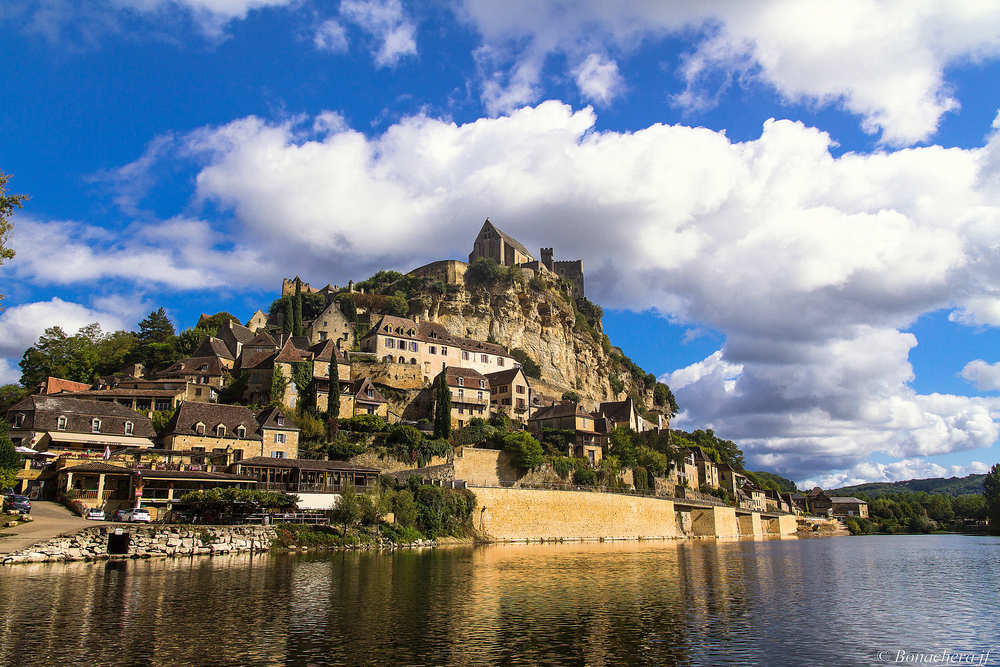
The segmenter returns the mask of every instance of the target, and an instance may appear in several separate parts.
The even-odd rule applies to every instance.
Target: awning
[[[53,443],[71,443],[91,445],[102,449],[106,446],[118,447],[122,446],[153,447],[152,439],[133,436],[114,436],[113,440],[106,434],[50,432],[49,437]]]
[[[23,454],[38,454],[37,450],[35,450],[29,447],[17,446],[15,448],[15,452]]]

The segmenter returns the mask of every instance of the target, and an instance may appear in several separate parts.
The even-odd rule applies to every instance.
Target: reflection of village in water
[[[92,564],[28,565],[0,575],[0,604],[7,621],[0,629],[0,664],[27,664],[33,655],[63,663],[235,664],[339,662],[433,664],[575,662],[612,665],[628,655],[641,662],[662,664],[764,661],[772,649],[779,655],[796,655],[795,623],[838,618],[829,628],[856,634],[853,642],[875,641],[869,636],[908,622],[913,632],[941,633],[962,619],[979,627],[983,623],[958,612],[946,621],[909,617],[935,602],[928,597],[896,605],[899,623],[871,629],[852,609],[858,595],[876,597],[877,586],[860,594],[845,566],[852,558],[886,558],[870,575],[891,582],[907,575],[888,555],[902,553],[892,540],[793,540],[632,542],[462,547],[392,553],[352,552],[323,555],[247,556],[131,562],[98,567]],[[943,575],[926,572],[930,582]]]

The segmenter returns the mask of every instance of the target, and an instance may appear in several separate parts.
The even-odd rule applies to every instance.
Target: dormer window
[[[130,421],[126,421],[124,425],[124,431],[125,435],[133,435],[134,431],[134,424]]]
[[[464,385],[464,378],[462,377],[458,377],[457,380],[458,386],[463,387]]]
[[[221,424],[216,426],[216,437],[225,437],[227,430],[225,425]]]
[[[276,417],[276,424],[279,426],[283,426],[285,422],[285,417],[280,415]]]
[[[101,420],[96,418],[92,419],[92,433],[101,433]]]
[[[57,429],[61,431],[66,430],[68,421],[66,416],[60,415],[57,420]]]
[[[236,432],[237,437],[241,439],[246,437],[246,430],[244,426],[241,425],[237,427]]]
[[[199,367],[199,371],[207,371],[208,367],[207,364],[203,364]]]
[[[479,385],[481,389],[485,389],[486,388],[486,384],[485,380],[480,380],[479,383]]]
[[[196,433],[200,435],[204,435],[205,433],[205,427],[204,423],[199,422],[195,424],[195,429]]]
[[[22,413],[17,413],[14,418],[14,426],[19,427],[23,426],[24,422],[25,415]]]
[[[497,365],[501,367],[504,366],[504,360],[503,358],[498,356],[497,361]]]
[[[373,398],[373,389],[369,387],[366,392],[366,394],[369,398]]]

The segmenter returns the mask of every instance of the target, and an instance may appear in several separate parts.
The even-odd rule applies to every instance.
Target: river
[[[824,665],[891,664],[899,652],[993,652],[986,664],[1000,664],[1000,538],[952,535],[882,536],[723,542],[687,541],[461,547],[380,553],[287,554],[104,563],[25,565],[0,568],[0,664],[200,664],[557,664]]]

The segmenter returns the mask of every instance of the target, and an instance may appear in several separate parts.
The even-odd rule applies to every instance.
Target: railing
[[[310,493],[340,493],[343,489],[345,485],[335,484],[330,485],[324,484],[292,483],[271,482],[259,482],[254,488],[259,490],[278,491],[293,493],[297,492]]]
[[[291,512],[289,513],[280,513],[266,514],[264,513],[252,514],[243,517],[239,523],[250,524],[273,524],[278,523],[321,524],[329,523],[329,519],[326,513],[308,512]]]
[[[633,496],[647,497],[672,501],[679,504],[727,507],[732,507],[718,500],[694,499],[686,499],[682,497],[663,495],[658,495],[654,489],[635,489],[604,486],[581,485],[569,483],[549,483],[519,484],[515,482],[501,482],[497,484],[480,484],[471,479],[463,482],[473,487],[490,488],[508,488],[542,490],[557,490],[596,493],[604,493]]]
[[[104,490],[99,497],[96,489],[86,489],[77,491],[77,498],[83,500],[100,500],[105,501],[111,498],[114,493],[114,490]]]

